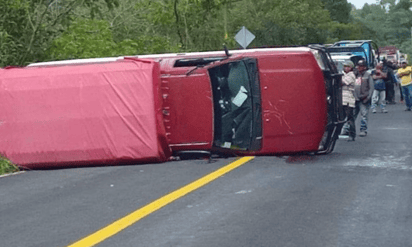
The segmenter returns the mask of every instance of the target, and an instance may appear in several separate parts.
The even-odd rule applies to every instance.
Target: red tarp
[[[0,153],[19,166],[31,168],[70,166],[100,164],[121,164],[125,162],[163,162],[170,156],[170,152],[163,123],[160,98],[160,72],[159,65],[153,61],[130,59],[123,59],[115,62],[96,64],[73,65],[49,67],[33,67],[4,69],[0,70]]]

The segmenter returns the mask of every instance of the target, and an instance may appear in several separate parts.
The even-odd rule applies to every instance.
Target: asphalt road
[[[370,114],[368,137],[359,137],[352,143],[339,139],[333,154],[318,156],[272,157],[258,157],[204,186],[155,211],[117,234],[101,242],[97,246],[145,247],[164,246],[199,247],[226,246],[230,247],[251,246],[339,246],[403,247],[412,245],[412,112],[404,112],[404,105],[388,105],[389,114]],[[68,246],[157,199],[232,162],[235,158],[215,159],[211,164],[204,160],[180,161],[158,164],[111,167],[102,167],[28,171],[22,174],[0,178],[0,247],[50,246]]]

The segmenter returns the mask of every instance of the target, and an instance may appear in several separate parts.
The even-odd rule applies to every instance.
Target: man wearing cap
[[[401,80],[401,86],[406,105],[406,107],[405,111],[411,111],[412,105],[412,84],[411,79],[412,69],[409,65],[408,67],[408,62],[405,60],[401,62],[401,68],[398,69],[398,74]]]
[[[359,113],[361,114],[360,131],[359,136],[364,137],[367,135],[367,129],[368,115],[370,103],[374,88],[374,83],[372,77],[368,71],[367,73],[367,68],[365,60],[362,59],[358,61],[357,66],[358,72],[356,76],[354,95],[356,100],[354,114],[355,121]]]
[[[352,70],[353,70],[354,64],[350,61],[348,61],[343,64],[344,68],[344,71],[342,79],[342,103],[346,116],[347,120],[347,124],[345,124],[343,133],[349,136],[348,141],[354,141],[356,136],[356,131],[354,118],[353,114],[355,106],[356,98],[355,100],[354,92],[356,77]]]

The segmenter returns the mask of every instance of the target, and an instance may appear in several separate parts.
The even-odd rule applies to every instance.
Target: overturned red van
[[[133,160],[137,162],[164,161],[171,155],[184,156],[188,154],[211,153],[242,155],[280,155],[307,152],[322,154],[331,152],[344,122],[341,107],[341,77],[325,49],[319,46],[289,48],[275,48],[176,54],[149,55],[133,57],[87,59],[40,63],[21,69],[2,70],[8,75],[0,82],[4,95],[14,95],[5,85],[12,85],[16,80],[39,85],[26,87],[20,82],[22,90],[31,91],[43,96],[43,100],[51,101],[46,107],[53,112],[58,121],[37,117],[51,124],[46,128],[34,128],[29,123],[32,116],[24,111],[28,123],[22,126],[11,121],[9,125],[0,125],[0,134],[10,131],[8,140],[0,141],[0,152],[17,164],[45,164],[57,166],[61,163],[89,162],[114,163],[124,160]],[[110,149],[128,151],[127,155],[115,155],[100,151],[98,159],[87,152],[91,145],[78,145],[78,150],[82,155],[70,154],[58,141],[64,142],[68,135],[75,135],[70,140],[79,144],[84,140],[84,136],[92,136],[89,141],[94,144],[108,134],[107,123],[101,123],[101,128],[94,129],[90,126],[81,132],[76,129],[67,129],[69,122],[64,107],[72,109],[77,122],[86,121],[89,114],[78,114],[84,104],[93,104],[97,107],[104,107],[106,101],[111,106],[101,111],[104,116],[108,108],[112,110],[111,121],[118,121],[135,136],[126,146],[107,137],[99,150]],[[106,90],[96,91],[90,101],[82,101],[87,83],[107,83],[113,92],[109,95]],[[47,136],[51,138],[48,144],[24,152],[19,143],[34,130],[36,137],[31,137],[32,142],[48,142]],[[53,89],[60,92],[60,97],[52,97],[42,92]],[[30,128],[29,132],[13,136],[17,126],[21,129]],[[120,91],[115,88],[116,83],[131,84]],[[54,128],[66,131],[67,135],[61,137],[58,132],[48,131]],[[150,133],[150,145],[141,137],[142,133]],[[145,73],[140,64],[151,64],[150,72]],[[26,99],[13,107],[22,108],[31,101]],[[118,135],[129,138],[117,130],[110,135],[114,139]],[[35,111],[41,101],[36,100],[30,111]],[[56,100],[62,100],[63,107],[50,103]],[[117,71],[121,68],[127,68],[129,76]],[[133,128],[151,128],[150,131],[134,131]],[[125,121],[130,118],[142,118],[146,121]],[[10,96],[8,105],[13,105],[16,98]],[[123,105],[119,111],[113,100]],[[14,142],[13,148],[6,148],[8,142]],[[12,119],[16,110],[7,112]],[[81,71],[87,71],[87,76],[80,76]],[[66,90],[75,100],[65,96]],[[68,86],[77,91],[70,94]],[[101,67],[108,68],[103,72],[98,72]],[[142,146],[152,151],[146,153]],[[128,155],[136,151],[137,155]],[[57,77],[55,71],[60,73]]]

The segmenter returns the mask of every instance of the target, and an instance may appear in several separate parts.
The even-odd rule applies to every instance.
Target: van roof
[[[175,53],[157,54],[143,55],[127,56],[111,57],[97,58],[77,59],[56,61],[42,62],[29,64],[28,67],[50,66],[54,66],[74,64],[102,63],[111,62],[116,61],[120,59],[124,59],[126,57],[132,57],[144,59],[160,58],[175,57],[186,57],[202,56],[200,57],[215,55],[220,55],[225,56],[225,51],[220,51],[199,52],[183,53]],[[307,52],[311,50],[310,48],[306,47],[286,47],[284,48],[261,48],[255,49],[233,50],[228,51],[231,54],[237,54],[259,52],[268,52],[272,51],[285,52]]]

